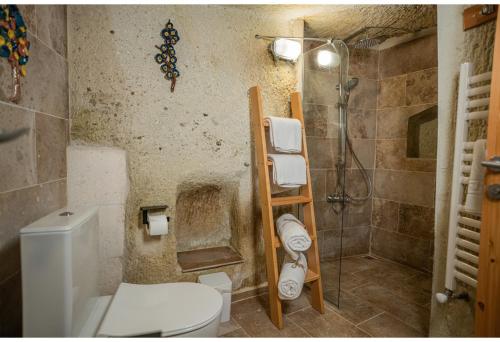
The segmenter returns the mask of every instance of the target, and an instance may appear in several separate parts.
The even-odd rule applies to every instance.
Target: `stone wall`
[[[7,99],[11,94],[11,69],[6,59],[0,58],[0,129],[8,131],[28,126],[30,132],[13,141],[0,144],[0,317],[0,336],[21,336],[22,314],[19,230],[28,224],[66,205],[66,152],[68,113],[67,60],[66,49],[66,6],[42,6],[24,5],[19,7],[27,24],[30,43],[30,59],[27,65],[27,75],[21,82],[21,99],[16,106]]]
[[[409,118],[437,105],[437,35],[432,35],[389,48],[381,51],[379,58],[379,76],[376,127],[376,153],[372,226],[373,224],[371,250],[374,254],[424,270],[431,271],[434,233],[435,156],[430,155],[423,158],[409,158],[407,154],[408,122]],[[430,143],[435,151],[437,137],[434,129],[430,135],[425,137],[428,141],[424,146]],[[437,128],[437,116],[433,125]]]
[[[130,185],[126,208],[125,235],[124,280],[129,282],[152,283],[186,280],[194,281],[200,272],[182,273],[177,261],[176,223],[178,198],[203,186],[234,189],[231,208],[231,245],[245,258],[243,264],[218,268],[232,277],[234,289],[256,286],[266,281],[259,208],[254,197],[256,192],[253,143],[250,128],[248,89],[257,84],[262,86],[265,112],[269,115],[289,115],[289,94],[295,90],[299,67],[281,62],[275,65],[267,49],[268,41],[254,39],[255,34],[303,35],[302,21],[295,22],[284,12],[269,11],[265,7],[197,6],[71,6],[68,15],[69,29],[70,85],[71,140],[82,144],[118,147],[126,151]],[[157,50],[154,46],[162,43],[160,32],[170,18],[179,32],[180,40],[176,47],[180,77],[173,93],[154,59]],[[167,214],[171,217],[169,234],[157,239],[149,239],[140,220],[140,206],[168,204]],[[204,212],[197,212],[202,220]]]

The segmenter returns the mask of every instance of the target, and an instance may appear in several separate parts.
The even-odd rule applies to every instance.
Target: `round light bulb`
[[[338,54],[328,50],[320,50],[317,55],[317,62],[319,66],[323,68],[330,67],[336,67],[340,62],[340,57]]]

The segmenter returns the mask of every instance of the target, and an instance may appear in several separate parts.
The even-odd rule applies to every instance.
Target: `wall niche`
[[[175,231],[177,243],[177,258],[183,272],[195,271],[243,262],[241,255],[230,245],[233,238],[233,228],[235,224],[234,214],[237,209],[237,189],[235,185],[229,184],[200,184],[184,183],[179,188],[176,204],[176,214]]]
[[[433,106],[412,116],[408,120],[407,145],[407,158],[435,159],[437,151],[437,106]]]

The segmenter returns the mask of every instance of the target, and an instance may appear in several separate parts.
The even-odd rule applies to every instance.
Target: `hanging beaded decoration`
[[[15,5],[0,5],[0,57],[6,57],[12,69],[13,87],[13,95],[8,99],[16,103],[20,100],[20,76],[26,76],[26,65],[28,61],[28,58],[30,43],[27,39],[27,29],[22,16],[17,6]]]
[[[180,38],[176,29],[174,29],[173,25],[170,20],[169,20],[161,32],[161,36],[164,40],[164,44],[160,46],[155,45],[156,48],[160,50],[160,53],[156,54],[155,60],[160,66],[161,71],[165,74],[164,78],[171,81],[171,92],[174,92],[176,81],[180,74],[176,67],[177,58],[176,53],[174,46],[180,39]]]

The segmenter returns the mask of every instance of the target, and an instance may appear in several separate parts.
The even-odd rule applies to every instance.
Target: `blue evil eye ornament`
[[[156,54],[154,58],[157,63],[160,64],[160,71],[164,74],[164,78],[171,81],[171,92],[173,92],[175,88],[176,80],[180,75],[180,74],[176,66],[177,61],[176,52],[174,46],[180,39],[178,32],[174,27],[172,22],[169,20],[163,29],[161,30],[160,35],[165,43],[159,46],[155,46],[161,53]],[[0,54],[2,52],[0,49]]]
[[[26,76],[26,65],[29,59],[29,53],[30,43],[27,37],[27,28],[21,13],[16,5],[0,5],[0,56],[7,59],[12,69],[13,85],[13,95],[8,99],[16,103],[20,98],[20,76]]]

